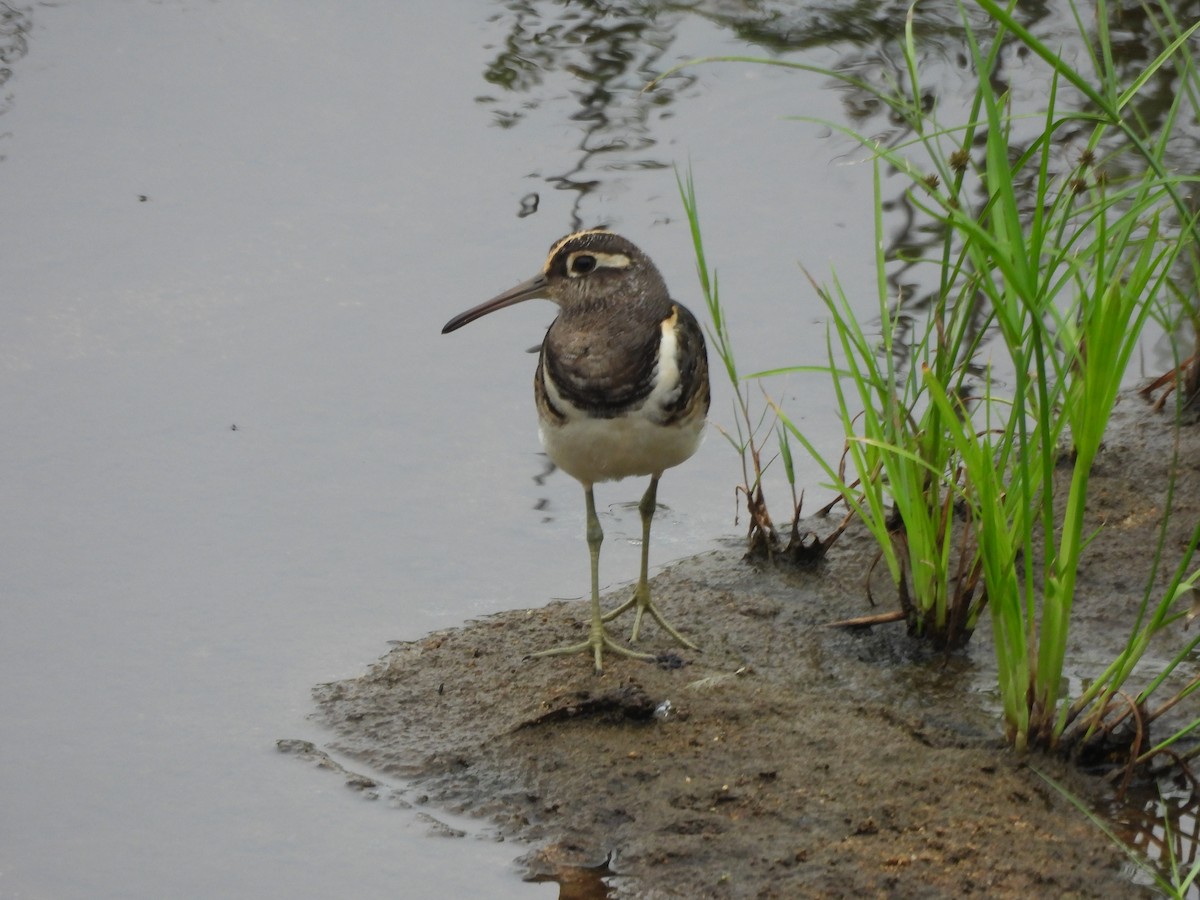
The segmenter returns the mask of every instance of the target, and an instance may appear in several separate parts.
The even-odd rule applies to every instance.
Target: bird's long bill
[[[531,278],[485,302],[454,317],[442,328],[442,335],[451,332],[487,314],[529,299],[543,297],[547,279],[543,273]]]

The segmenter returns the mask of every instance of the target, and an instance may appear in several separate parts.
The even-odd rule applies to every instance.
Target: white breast
[[[593,419],[569,420],[564,424],[542,423],[539,433],[544,449],[558,466],[578,480],[587,484],[633,476],[656,475],[684,461],[694,454],[702,439],[704,419],[678,425],[664,426],[639,413],[613,419]]]
[[[554,407],[566,415],[564,422],[542,420],[539,433],[544,449],[558,466],[581,482],[593,483],[633,476],[659,475],[665,470],[681,463],[694,454],[702,439],[704,418],[667,425],[662,424],[664,406],[675,401],[681,392],[680,371],[677,358],[678,344],[674,333],[675,315],[663,322],[653,389],[640,405],[615,418],[594,418],[566,401],[544,369],[543,376],[547,394]]]

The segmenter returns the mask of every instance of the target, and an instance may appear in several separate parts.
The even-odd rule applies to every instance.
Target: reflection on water
[[[32,22],[27,11],[14,8],[5,3],[0,3],[0,87],[5,86],[12,74],[11,66],[27,54],[28,47],[27,36],[31,30]],[[0,114],[5,113],[13,101],[10,94],[0,94]]]
[[[479,96],[476,101],[491,108],[494,124],[511,129],[547,102],[569,98],[570,110],[555,110],[555,116],[576,124],[578,155],[572,169],[543,177],[557,189],[575,193],[568,231],[583,228],[582,200],[602,185],[607,173],[669,166],[672,161],[654,156],[650,126],[654,115],[664,115],[679,93],[694,81],[695,75],[686,75],[651,93],[642,91],[646,84],[671,64],[664,60],[678,22],[686,13],[655,4],[611,4],[594,2],[560,3],[517,2],[505,5],[511,18],[504,44],[484,72],[484,80],[502,90],[499,96]]]
[[[531,883],[557,883],[559,887],[558,900],[604,900],[613,894],[605,879],[618,875],[609,866],[607,861],[595,866],[572,865],[560,863],[552,866],[531,867],[535,870],[524,879]],[[545,856],[547,851],[540,851],[536,855]]]
[[[1161,876],[1177,884],[1200,860],[1200,794],[1194,782],[1179,773],[1162,777],[1157,785],[1132,790],[1126,802],[1109,810],[1109,817],[1115,827],[1117,836],[1145,860],[1156,866]],[[1132,872],[1135,881],[1149,884],[1153,881],[1147,871]],[[1200,899],[1200,884],[1193,883],[1183,896]],[[1182,874],[1171,879],[1172,869]]]

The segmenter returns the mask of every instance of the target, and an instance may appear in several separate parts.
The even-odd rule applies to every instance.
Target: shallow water
[[[692,12],[603,13],[594,5],[460,3],[407,12],[399,4],[299,5],[275,0],[0,5],[0,52],[8,72],[0,107],[0,223],[5,301],[0,311],[2,537],[0,659],[5,763],[0,781],[0,896],[378,896],[553,896],[553,887],[520,884],[507,846],[474,839],[431,841],[419,816],[370,803],[276,754],[277,737],[323,739],[310,722],[310,684],[351,676],[388,645],[477,616],[581,593],[587,585],[580,490],[538,454],[529,356],[553,310],[531,303],[442,339],[446,318],[535,272],[550,241],[579,225],[610,224],[651,253],[679,299],[699,308],[692,253],[671,165],[693,165],[711,263],[716,263],[744,367],[822,362],[825,315],[795,265],[837,273],[851,295],[870,297],[870,170],[840,137],[781,116],[799,114],[861,122],[852,100],[817,79],[773,69],[711,65],[653,95],[638,93],[646,78],[687,57],[753,50],[830,63],[861,47],[859,65],[884,65],[870,48],[897,20],[890,9],[849,45],[844,17],[822,34],[821,15],[711,3]],[[651,558],[658,565],[734,537],[736,456],[715,432],[692,461],[663,480]],[[639,484],[598,490],[605,529],[604,580],[625,581],[636,571]],[[771,386],[828,454],[840,448],[831,395],[817,376],[797,376]],[[713,421],[732,427],[729,387],[717,382]],[[801,460],[799,483],[817,486],[820,470]]]

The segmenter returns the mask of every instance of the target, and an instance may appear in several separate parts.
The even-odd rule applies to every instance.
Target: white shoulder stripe
[[[661,323],[662,334],[659,346],[656,370],[654,376],[654,386],[646,402],[650,408],[657,411],[662,409],[678,400],[682,389],[682,384],[678,360],[679,348],[675,330],[678,320],[678,309],[673,307],[672,315]]]

